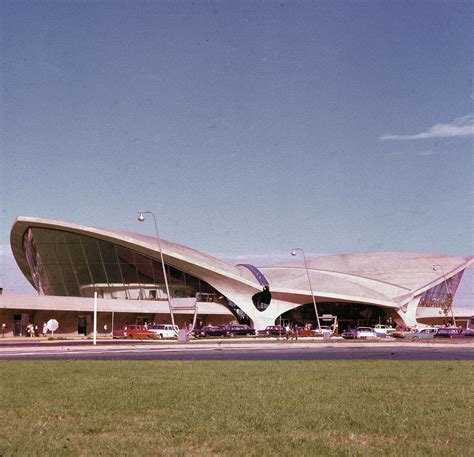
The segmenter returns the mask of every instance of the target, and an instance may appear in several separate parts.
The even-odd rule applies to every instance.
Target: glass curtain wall
[[[449,278],[448,278],[432,288],[423,293],[419,305],[421,307],[434,307],[443,309],[450,306],[462,278],[464,270]]]
[[[41,295],[50,295],[90,297],[96,290],[101,297],[160,300],[167,300],[165,284],[161,262],[117,245],[90,237],[59,230],[36,228],[32,227],[26,231],[23,238],[23,246],[35,286]],[[227,300],[207,283],[199,279],[169,265],[165,265],[171,297],[178,298],[206,296],[208,301],[214,301],[227,305]]]

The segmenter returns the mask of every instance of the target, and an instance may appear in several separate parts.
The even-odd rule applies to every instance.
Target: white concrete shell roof
[[[444,280],[443,271],[446,278],[451,277],[474,262],[474,256],[462,257],[434,254],[393,252],[379,252],[377,253],[360,253],[308,258],[307,263],[315,295],[321,298],[326,298],[330,301],[340,299],[378,304],[400,304],[436,285]],[[271,290],[280,292],[303,293],[308,289],[308,280],[302,260],[260,268],[270,283],[275,286]],[[435,265],[443,267],[434,269]]]
[[[337,301],[350,301],[392,307],[397,307],[432,287],[464,269],[474,262],[474,256],[464,257],[433,254],[387,252],[383,253],[360,253],[308,258],[308,266],[314,293],[318,300]],[[262,290],[262,286],[247,268],[230,264],[185,246],[162,240],[163,255],[166,263],[206,281],[242,307],[242,297],[251,302],[251,297],[254,293]],[[120,245],[153,258],[159,258],[157,238],[121,231],[91,227],[46,219],[20,217],[14,222],[11,233],[11,244],[14,256],[21,270],[28,280],[33,283],[23,250],[22,240],[24,232],[30,227],[37,227],[67,231],[92,237]],[[307,274],[301,258],[295,258],[292,262],[259,268],[270,284],[270,288],[275,299],[297,304],[308,303],[309,290]],[[442,267],[434,271],[434,264]]]
[[[10,238],[12,250],[16,261],[26,278],[34,285],[26,260],[23,248],[23,235],[29,227],[34,227],[65,231],[92,237],[119,245],[159,260],[159,250],[157,238],[129,232],[92,227],[47,219],[26,217],[18,217],[13,224]],[[162,239],[161,244],[165,263],[169,264],[186,272],[200,277],[200,273],[206,272],[206,276],[213,275],[223,276],[236,281],[241,282],[251,287],[260,288],[259,284],[249,271],[244,268],[235,266],[180,244],[170,242]]]

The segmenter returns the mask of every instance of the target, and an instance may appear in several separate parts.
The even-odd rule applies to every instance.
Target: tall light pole
[[[173,311],[171,301],[169,287],[167,277],[161,244],[161,240],[159,235],[158,228],[155,215],[152,211],[142,211],[138,213],[138,221],[143,223],[145,219],[144,214],[148,214],[152,215],[154,222],[156,234],[156,237],[158,241],[158,245],[160,253],[161,261],[163,272],[167,297],[168,304],[172,322],[173,328],[175,328],[175,324]]]
[[[311,281],[307,264],[305,254],[303,249],[299,248],[294,248],[291,252],[291,256],[296,256],[298,250],[302,253],[306,272],[313,302],[314,307],[317,321],[317,324],[319,332],[321,332],[321,329],[319,317],[317,306],[313,290]]]
[[[452,303],[453,297],[450,290],[445,274],[443,266],[438,264],[434,264],[436,265],[433,265],[433,271],[437,271],[439,267],[439,269],[441,269],[446,289],[447,295],[447,300],[448,302],[446,308],[450,308],[452,317],[454,326],[456,326],[456,320],[455,322],[454,312],[452,307]],[[445,314],[447,317],[447,312]]]

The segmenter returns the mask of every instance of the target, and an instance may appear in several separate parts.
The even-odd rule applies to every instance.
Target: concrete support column
[[[419,296],[411,299],[408,303],[401,306],[397,311],[398,315],[406,326],[413,327],[417,326],[416,311],[420,298]]]
[[[270,316],[260,315],[256,315],[252,318],[252,326],[257,330],[262,330],[271,325],[275,325],[275,320],[274,318]]]

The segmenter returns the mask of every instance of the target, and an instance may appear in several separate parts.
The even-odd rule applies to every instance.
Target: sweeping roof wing
[[[357,253],[307,258],[308,269],[312,275],[326,276],[326,281],[334,281],[331,277],[335,275],[348,281],[369,286],[392,287],[400,292],[404,291],[415,291],[427,286],[441,279],[448,278],[472,264],[474,260],[474,256],[465,257],[436,254],[396,252],[377,252],[375,253]],[[294,282],[294,275],[290,271],[303,268],[303,262],[296,260],[262,269],[269,278],[279,277],[282,282],[286,276],[288,282]]]
[[[315,292],[323,296],[335,298],[339,296],[360,301],[379,303],[422,291],[457,273],[473,263],[474,256],[465,257],[420,253],[379,252],[377,253],[359,253],[307,258],[308,269],[314,285]],[[23,249],[23,235],[29,227],[37,227],[55,230],[64,230],[118,244],[143,254],[157,258],[159,254],[157,238],[124,231],[99,228],[39,218],[20,217],[14,222],[11,233],[11,242],[13,254],[24,275],[31,281],[31,274],[28,267]],[[216,275],[228,282],[240,283],[258,291],[262,286],[247,268],[233,265],[183,245],[161,239],[163,255],[167,263],[197,276],[201,273]],[[270,283],[271,289],[282,292],[307,294],[308,284],[306,272],[302,260],[297,258],[285,263],[260,268]],[[435,270],[434,265],[442,266]]]

